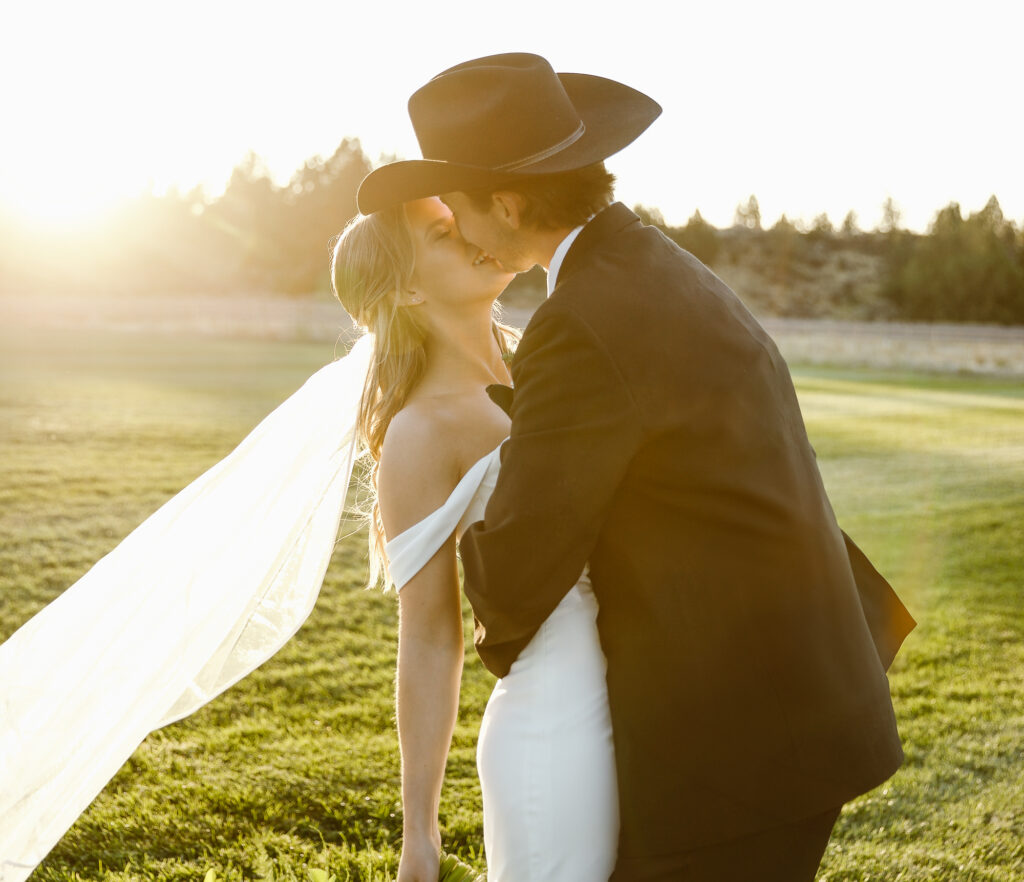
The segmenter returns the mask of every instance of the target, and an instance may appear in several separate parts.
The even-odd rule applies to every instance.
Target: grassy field
[[[846,806],[824,860],[820,880],[1024,880],[1024,381],[983,380],[947,375],[903,375],[815,367],[794,371],[811,436],[840,521],[895,586],[920,623],[889,673],[908,762],[889,783]],[[309,870],[328,870],[342,880],[388,880],[396,871],[401,822],[392,699],[396,616],[395,598],[362,590],[364,536],[356,532],[340,542],[317,608],[299,634],[269,663],[193,717],[151,735],[37,871],[36,880],[200,879],[211,867],[223,878],[309,879]],[[0,639],[70,584],[161,502],[230,450],[261,417],[333,354],[330,345],[55,331],[25,333],[0,329],[0,533]],[[483,869],[479,793],[474,764],[475,731],[493,680],[469,650],[458,726],[441,808],[445,846]]]

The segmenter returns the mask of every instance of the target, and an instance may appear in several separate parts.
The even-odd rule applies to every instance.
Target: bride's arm
[[[439,802],[448,752],[456,720],[464,650],[461,602],[454,537],[450,537],[428,563],[402,587],[399,597],[399,634],[397,684],[397,722],[402,761],[403,845],[398,882],[436,882],[441,844],[438,823]],[[442,505],[457,483],[457,470],[445,451],[452,449],[436,433],[436,428],[403,411],[388,429],[378,475],[379,503],[387,536],[396,536]]]
[[[460,590],[455,560],[455,542],[451,538],[428,565],[402,588],[399,599],[400,615],[397,686],[397,721],[402,760],[403,848],[399,879],[421,879],[424,871],[435,874],[425,878],[436,879],[441,844],[438,823],[439,800],[446,762],[457,714],[463,658],[463,639]]]

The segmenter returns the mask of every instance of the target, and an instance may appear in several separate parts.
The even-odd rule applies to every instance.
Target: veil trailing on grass
[[[255,669],[285,644],[313,610],[335,543],[356,452],[356,418],[372,351],[372,339],[364,335],[344,358],[324,367],[258,425],[232,453],[162,506],[80,579],[0,645],[0,882],[22,882],[150,732],[187,716]]]

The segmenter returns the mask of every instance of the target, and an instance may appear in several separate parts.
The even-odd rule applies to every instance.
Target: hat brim
[[[390,163],[372,171],[362,180],[357,193],[357,204],[360,212],[365,215],[397,204],[444,193],[511,184],[521,176],[549,174],[573,170],[602,161],[627,146],[648,128],[661,113],[661,106],[648,96],[617,81],[587,74],[561,73],[559,77],[584,125],[584,134],[565,148],[534,163],[527,164],[512,171],[502,171],[440,160],[404,160]]]

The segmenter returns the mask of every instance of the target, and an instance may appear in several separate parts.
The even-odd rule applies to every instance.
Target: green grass
[[[919,622],[889,674],[908,761],[892,781],[846,806],[825,857],[820,880],[1024,880],[1024,596],[1024,382],[815,368],[794,371],[810,433],[840,521],[897,588]],[[311,869],[330,870],[340,881],[393,879],[400,847],[399,766],[392,707],[397,608],[393,597],[363,590],[365,536],[357,532],[340,543],[315,611],[296,637],[266,665],[192,717],[151,735],[49,856],[34,878],[41,880],[201,879],[212,868],[220,879],[307,879]],[[159,504],[231,449],[257,421],[333,353],[321,344],[202,340],[122,334],[20,333],[0,330],[0,529],[0,639],[70,584]],[[469,649],[458,725],[441,810],[445,848],[483,870],[480,800],[473,759],[476,730],[492,680]]]

